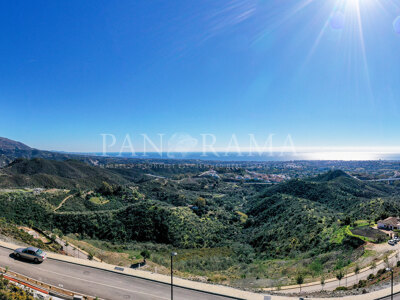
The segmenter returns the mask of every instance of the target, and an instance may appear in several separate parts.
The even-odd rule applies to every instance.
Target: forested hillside
[[[293,256],[310,252],[310,256],[342,247],[346,249],[359,247],[363,242],[352,237],[347,237],[338,244],[335,237],[340,227],[347,224],[352,220],[363,219],[374,221],[391,214],[396,216],[400,211],[400,205],[395,199],[399,192],[398,186],[362,182],[349,176],[341,171],[331,171],[316,177],[303,180],[295,179],[266,189],[250,200],[247,206],[249,218],[246,227],[250,239],[249,243],[259,251],[270,257],[284,257],[288,255]]]
[[[134,182],[135,176],[123,176],[111,170],[90,166],[78,161],[68,160],[63,162],[40,159],[27,160],[18,159],[1,170],[0,187],[32,187],[73,189],[70,193],[73,197],[55,211],[56,204],[48,194],[38,195],[26,192],[0,194],[0,206],[3,216],[19,223],[31,220],[47,228],[58,228],[66,233],[77,233],[95,238],[113,241],[127,241],[132,240],[171,244],[182,248],[211,247],[228,244],[232,240],[239,240],[254,247],[262,255],[268,257],[283,257],[312,252],[321,253],[340,247],[358,247],[361,243],[351,238],[343,240],[339,245],[333,242],[336,232],[344,223],[346,218],[359,219],[377,219],[387,214],[400,212],[400,207],[394,199],[398,193],[397,187],[359,181],[342,172],[335,171],[304,180],[298,179],[267,187],[228,183],[212,178],[184,178],[180,180],[169,180],[165,178],[150,178]]]
[[[129,182],[121,176],[111,171],[96,167],[90,166],[82,162],[75,160],[58,161],[35,158],[30,160],[26,159],[17,159],[2,169],[0,169],[0,187],[29,187],[52,188],[79,188],[83,189],[94,188],[101,185],[105,181],[114,184],[125,184]]]
[[[215,249],[218,259],[222,259],[216,272],[238,273],[242,269],[231,269],[238,264],[252,274],[263,274],[261,267],[266,261],[326,257],[319,259],[322,269],[331,270],[337,257],[359,257],[364,241],[349,231],[349,226],[360,220],[371,223],[385,216],[400,214],[398,197],[400,189],[396,183],[364,182],[354,178],[341,171],[331,171],[311,178],[289,180],[279,184],[260,184],[238,180],[230,180],[209,176],[201,176],[192,169],[165,171],[163,175],[148,174],[149,169],[118,169],[94,167],[76,160],[54,161],[39,159],[18,159],[0,170],[0,216],[8,222],[71,234],[81,239],[109,242],[114,244],[145,243],[164,245],[185,251]],[[220,174],[228,174],[230,178],[245,171],[221,169]],[[228,260],[221,258],[223,252],[233,256]],[[190,270],[199,270],[197,263]],[[255,267],[253,271],[246,269]],[[212,263],[207,260],[204,264]]]

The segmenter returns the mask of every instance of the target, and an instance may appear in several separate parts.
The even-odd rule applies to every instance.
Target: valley
[[[45,245],[25,235],[19,236],[17,225],[37,229],[60,238],[107,263],[128,268],[142,262],[146,253],[146,265],[141,269],[161,274],[170,273],[170,251],[179,252],[175,264],[176,276],[197,281],[222,284],[255,291],[278,290],[282,287],[296,284],[301,275],[304,284],[336,277],[339,271],[344,274],[368,267],[393,256],[395,252],[387,243],[389,233],[375,229],[377,220],[400,214],[400,185],[395,181],[382,181],[362,180],[357,177],[370,178],[370,174],[388,174],[397,169],[398,163],[380,168],[382,162],[337,162],[346,172],[323,161],[317,169],[318,162],[299,162],[295,172],[292,163],[280,166],[247,163],[243,166],[221,165],[171,161],[128,161],[127,166],[122,162],[100,165],[90,164],[96,157],[82,159],[73,156],[63,160],[51,160],[44,158],[17,158],[0,169],[0,206],[2,231],[17,240],[24,240],[58,252],[56,243]]]
[[[104,182],[95,189],[91,189],[93,183],[87,178],[79,188],[50,193],[44,191],[9,189],[0,193],[0,206],[4,220],[21,225],[33,224],[40,229],[63,233],[72,243],[79,245],[106,261],[127,266],[141,259],[140,253],[147,249],[151,254],[146,270],[168,273],[170,250],[177,249],[180,254],[176,261],[177,276],[231,285],[237,287],[267,288],[293,284],[298,273],[304,274],[306,282],[315,281],[321,276],[333,277],[337,270],[354,268],[357,263],[370,256],[376,261],[391,253],[376,253],[372,250],[366,250],[363,240],[348,232],[349,225],[364,219],[366,224],[372,224],[384,215],[396,214],[400,208],[395,198],[398,192],[397,186],[373,183],[361,183],[341,172],[334,172],[320,177],[290,181],[269,187],[250,186],[239,183],[222,182],[213,178],[195,178],[188,176],[179,182],[158,178],[134,180],[124,185],[114,185]],[[24,170],[32,163],[37,166],[36,162],[24,161],[24,168],[13,165],[13,169]],[[31,175],[49,178],[56,175],[41,172]],[[51,180],[57,189],[58,180]],[[87,167],[89,174],[93,167]]]

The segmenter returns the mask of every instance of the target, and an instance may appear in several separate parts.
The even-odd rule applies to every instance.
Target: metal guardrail
[[[74,299],[75,296],[79,296],[86,300],[98,300],[101,298],[85,295],[81,295],[83,294],[73,292],[66,289],[54,286],[31,278],[12,271],[7,270],[4,268],[0,267],[0,272],[2,273],[3,277],[7,279],[26,286],[33,289],[41,292],[47,294],[60,297],[66,299]]]

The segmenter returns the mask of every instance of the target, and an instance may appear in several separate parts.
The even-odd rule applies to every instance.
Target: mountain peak
[[[7,138],[1,137],[0,138],[0,150],[12,151],[17,150],[32,150],[32,148],[20,142],[14,141]]]

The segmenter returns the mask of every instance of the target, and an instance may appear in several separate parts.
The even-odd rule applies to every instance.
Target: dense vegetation
[[[358,247],[361,242],[353,237],[347,237],[338,243],[334,242],[337,230],[346,223],[346,218],[378,218],[399,208],[391,205],[396,188],[362,183],[344,174],[336,172],[333,174],[325,174],[326,180],[319,176],[313,180],[294,180],[270,187],[246,186],[225,182],[221,182],[213,178],[186,178],[181,180],[151,179],[133,182],[125,187],[104,181],[94,190],[88,193],[76,189],[68,194],[36,194],[31,192],[7,193],[0,194],[0,208],[4,217],[17,223],[33,222],[39,227],[52,229],[56,227],[66,233],[78,233],[86,237],[122,242],[133,240],[143,242],[147,241],[170,244],[182,248],[214,247],[227,245],[233,240],[248,244],[256,249],[259,254],[265,257],[279,257],[294,256],[311,251],[309,255],[314,255],[342,247]],[[35,159],[31,161],[19,160],[5,168],[5,172],[22,174],[31,178],[52,173],[52,178],[57,177],[83,179],[82,184],[87,189],[96,182],[86,179],[106,174],[107,170],[86,166],[82,163],[74,161],[58,162]],[[62,198],[68,195],[73,196],[61,207],[55,211]],[[110,179],[104,176],[95,180]]]
[[[0,179],[0,187],[28,187],[51,188],[64,188],[68,189],[93,188],[100,186],[102,182],[106,181],[112,184],[123,184],[128,182],[117,174],[105,169],[90,166],[82,162],[76,160],[58,161],[48,160],[37,158],[30,160],[22,159],[17,159],[7,166],[1,169]]]
[[[172,169],[167,168],[155,174],[148,174],[149,169],[101,168],[87,165],[78,161],[49,161],[41,159],[26,160],[19,159],[1,170],[0,187],[46,187],[45,191],[34,189],[17,189],[0,191],[0,212],[7,222],[34,226],[43,230],[57,230],[67,234],[73,234],[82,240],[103,241],[121,245],[130,245],[133,241],[139,245],[167,245],[167,248],[155,246],[135,246],[137,251],[146,251],[146,247],[156,249],[152,259],[162,265],[168,265],[168,252],[173,246],[188,254],[177,259],[177,265],[182,271],[209,276],[203,272],[218,272],[226,277],[267,276],[272,259],[305,260],[313,258],[313,263],[308,264],[310,275],[342,267],[363,253],[358,249],[369,239],[385,240],[367,229],[355,229],[351,227],[356,220],[364,219],[371,223],[386,216],[400,214],[400,206],[396,199],[400,190],[396,184],[365,182],[352,178],[342,171],[331,171],[312,178],[290,180],[279,184],[254,184],[237,180],[227,180],[245,172],[239,169],[219,168],[218,173],[228,176],[220,178],[201,175],[192,168]]]
[[[395,198],[399,192],[398,187],[373,183],[364,183],[352,178],[340,171],[334,171],[306,180],[293,180],[268,188],[250,201],[248,213],[249,217],[246,227],[250,237],[250,244],[269,257],[284,257],[288,255],[295,256],[306,253],[310,250],[310,255],[314,255],[342,247],[347,248],[357,248],[363,242],[351,236],[347,236],[338,243],[335,237],[340,227],[350,224],[352,220],[365,219],[373,221],[391,215],[398,215],[400,207]]]

